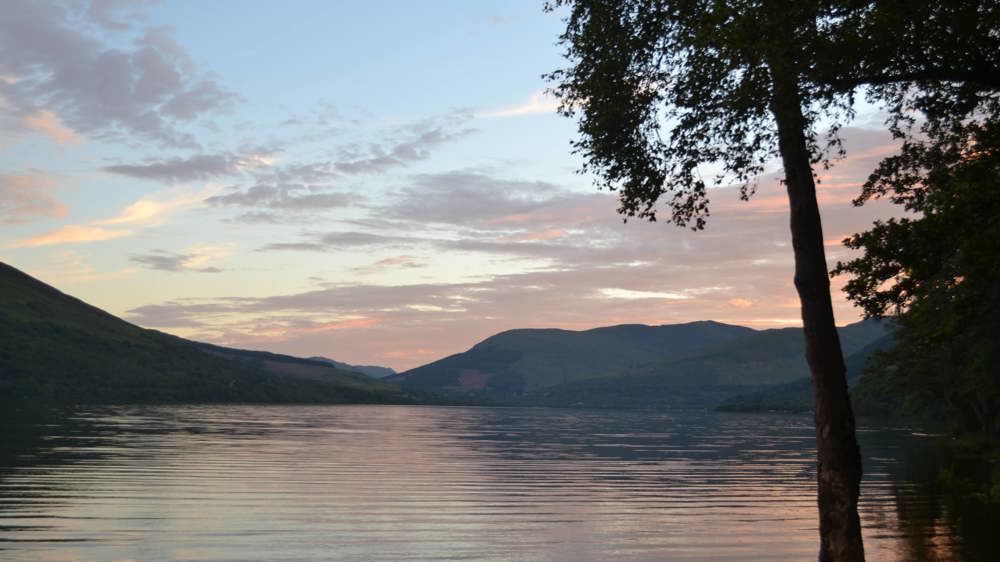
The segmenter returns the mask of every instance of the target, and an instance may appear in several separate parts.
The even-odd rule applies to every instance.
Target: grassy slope
[[[122,402],[412,402],[411,394],[397,387],[372,381],[361,375],[317,364],[306,373],[289,371],[290,358],[273,355],[271,365],[234,360],[206,352],[187,340],[132,325],[84,302],[64,294],[10,266],[0,263],[0,351],[0,399],[31,401]]]
[[[474,372],[489,375],[489,389],[500,392],[529,392],[563,383],[605,376],[609,373],[626,372],[644,363],[691,352],[707,345],[715,344],[752,333],[751,329],[712,322],[695,322],[687,324],[663,326],[623,325],[576,332],[552,329],[525,329],[503,332],[487,339],[467,351],[406,372],[390,379],[415,388],[437,389],[458,387],[462,372]]]

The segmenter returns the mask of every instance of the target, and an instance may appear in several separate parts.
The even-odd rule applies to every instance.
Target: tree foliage
[[[737,183],[744,198],[751,196],[761,173],[779,155],[777,129],[772,111],[773,78],[767,58],[792,44],[796,51],[790,62],[805,102],[803,127],[813,163],[825,162],[830,150],[841,152],[836,123],[852,114],[853,90],[831,82],[816,70],[830,43],[831,30],[821,2],[711,1],[690,0],[656,1],[573,2],[560,41],[572,66],[547,74],[564,115],[577,118],[581,136],[573,142],[574,149],[584,157],[584,171],[594,172],[599,186],[619,191],[622,215],[655,221],[659,217],[656,204],[665,202],[670,213],[668,221],[701,230],[709,213],[707,187]],[[821,118],[834,125],[825,134],[817,131]],[[571,2],[555,1],[548,6],[551,10]]]
[[[856,204],[884,197],[912,212],[912,216],[874,223],[873,228],[844,241],[848,247],[864,251],[861,257],[837,265],[833,273],[853,275],[846,287],[848,295],[870,317],[897,316],[896,344],[865,378],[857,393],[864,409],[881,409],[892,403],[901,403],[904,412],[950,420],[958,429],[997,433],[1000,408],[1000,353],[994,344],[1000,320],[997,266],[1000,261],[1000,32],[1000,2],[980,0],[926,0],[915,2],[875,2],[848,16],[856,32],[843,39],[862,55],[846,83],[868,84],[868,97],[888,109],[888,129],[903,143],[899,152],[883,160],[866,182]]]
[[[1000,348],[995,343],[1000,327],[1000,114],[996,107],[997,96],[981,95],[981,103],[964,119],[928,120],[920,127],[923,137],[909,136],[900,153],[884,160],[865,185],[859,204],[872,197],[887,197],[916,215],[882,222],[844,241],[848,247],[864,251],[862,256],[838,265],[834,272],[853,275],[846,287],[847,295],[871,317],[897,316],[896,347],[884,354],[858,390],[861,400],[902,403],[903,412],[947,420],[961,430],[996,434],[1000,425]],[[886,392],[896,399],[887,401]]]

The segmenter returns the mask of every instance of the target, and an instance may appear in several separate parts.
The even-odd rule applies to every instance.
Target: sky
[[[713,188],[707,228],[699,233],[662,223],[621,220],[615,194],[597,189],[571,148],[576,123],[557,114],[542,74],[567,65],[556,42],[563,26],[560,13],[544,13],[541,1],[317,2],[68,0],[64,2],[7,0],[0,18],[0,260],[138,325],[217,344],[406,369],[462,351],[496,332],[516,328],[584,329],[622,323],[666,324],[708,319],[760,328],[801,326],[780,166],[765,173],[751,202],[740,201],[735,187]],[[876,108],[864,106],[843,133],[848,156],[821,174],[819,193],[829,264],[851,256],[839,241],[898,211],[878,202],[857,209],[850,204],[877,161],[895,150]],[[846,279],[832,280],[838,325],[861,318],[840,290]]]

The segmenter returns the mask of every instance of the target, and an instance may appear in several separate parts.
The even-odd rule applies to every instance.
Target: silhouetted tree
[[[708,214],[705,169],[719,170],[708,182],[738,184],[745,199],[753,193],[755,181],[771,158],[781,157],[790,205],[796,287],[801,300],[808,361],[812,375],[817,433],[821,560],[861,560],[863,552],[857,508],[861,467],[841,348],[834,325],[813,166],[828,165],[827,154],[843,155],[837,130],[851,116],[855,90],[866,86],[871,99],[885,103],[891,113],[890,128],[901,138],[922,112],[929,125],[922,132],[932,135],[949,130],[953,141],[962,135],[961,122],[983,104],[996,103],[997,73],[997,2],[990,0],[843,1],[789,0],[555,0],[546,7],[568,6],[567,28],[560,39],[572,66],[549,74],[565,115],[578,117],[581,136],[573,146],[585,158],[584,171],[594,172],[602,186],[619,191],[622,215],[657,220],[656,203],[665,198],[670,222],[700,230]],[[825,136],[816,131],[821,118],[830,130]],[[876,191],[889,184],[869,182]]]
[[[567,4],[570,9],[561,43],[572,66],[548,74],[565,115],[578,117],[580,135],[573,148],[585,158],[584,170],[595,173],[601,185],[620,192],[621,214],[655,221],[658,201],[666,199],[670,222],[701,230],[708,215],[707,184],[738,183],[744,198],[751,196],[757,178],[774,157],[781,158],[790,206],[795,269],[794,282],[801,301],[808,363],[812,374],[818,455],[818,496],[822,560],[864,560],[857,506],[862,468],[846,381],[844,360],[834,321],[813,166],[825,162],[827,151],[841,152],[836,125],[851,115],[854,89],[816,75],[816,65],[834,58],[826,49],[840,17],[830,6],[817,2],[782,0],[714,1],[569,0],[554,2],[549,8]],[[832,133],[822,136],[817,130],[821,118],[832,123]],[[719,170],[707,181],[703,176],[708,169]]]
[[[995,342],[1000,324],[1000,169],[1000,2],[952,0],[878,4],[856,25],[858,41],[871,54],[867,66],[880,65],[886,68],[885,76],[909,77],[906,81],[879,80],[869,94],[890,108],[889,128],[903,143],[900,152],[883,160],[866,183],[856,205],[882,196],[914,212],[915,216],[875,223],[872,229],[847,239],[847,246],[865,251],[861,257],[839,264],[835,272],[853,275],[846,287],[849,297],[871,317],[899,315],[895,347],[881,356],[874,372],[866,374],[858,391],[862,398],[880,398],[883,403],[899,402],[908,413],[936,416],[954,422],[956,429],[994,434],[1000,429],[1000,379],[997,375],[1000,351]],[[858,66],[858,74],[875,74]]]

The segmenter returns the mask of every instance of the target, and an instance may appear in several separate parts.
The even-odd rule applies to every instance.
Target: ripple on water
[[[610,558],[692,560],[801,560],[814,558],[817,542],[812,429],[808,417],[727,415],[698,412],[669,413],[387,406],[288,407],[256,406],[99,407],[45,422],[26,420],[17,426],[27,437],[13,441],[0,463],[0,558],[15,560],[270,560],[377,559],[601,560]],[[960,535],[936,500],[918,483],[907,481],[901,451],[910,430],[866,428],[861,433],[867,455],[862,516],[867,550],[872,559],[962,558]],[[904,519],[909,509],[919,514],[918,520]]]

